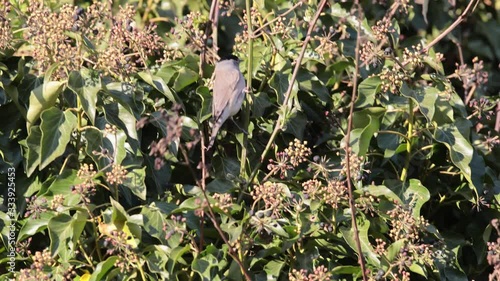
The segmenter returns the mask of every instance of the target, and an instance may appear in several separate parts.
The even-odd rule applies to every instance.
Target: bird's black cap
[[[236,56],[231,54],[231,55],[226,56],[222,57],[221,57],[220,61],[228,60],[232,60],[239,61],[239,58]]]

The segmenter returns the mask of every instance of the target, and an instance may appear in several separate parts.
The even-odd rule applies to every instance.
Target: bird
[[[213,145],[218,132],[225,121],[239,112],[241,108],[245,95],[246,82],[239,68],[239,59],[234,54],[221,59],[220,61],[216,63],[214,74],[215,75],[213,87],[212,113],[213,123],[211,135],[207,149],[208,151]]]

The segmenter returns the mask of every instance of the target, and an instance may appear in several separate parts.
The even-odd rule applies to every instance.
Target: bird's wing
[[[244,92],[246,87],[245,79],[241,73],[238,73],[239,77],[237,82],[235,83],[235,87],[233,90],[233,94],[231,98],[230,104],[234,105],[236,105],[231,108],[232,111],[230,113],[231,116],[236,114],[240,109],[245,96]]]
[[[240,78],[240,74],[238,70],[230,70],[232,71],[216,72],[215,77],[213,92],[213,97],[212,110],[214,121],[217,121],[221,115],[223,110],[227,108],[227,105],[235,95],[236,86],[239,82]],[[217,78],[218,75],[222,75],[226,77],[221,77]],[[226,81],[231,81],[231,83],[226,83]]]

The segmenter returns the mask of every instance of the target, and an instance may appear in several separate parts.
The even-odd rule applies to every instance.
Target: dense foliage
[[[2,186],[0,280],[469,280],[500,280],[500,116],[500,71],[500,3],[493,1],[396,0],[336,1],[153,1],[81,2],[67,5],[58,1],[0,1],[0,173]],[[205,150],[210,129],[213,67],[218,58],[232,52],[242,59],[240,67],[248,83],[246,100],[240,113],[222,127],[213,149]]]

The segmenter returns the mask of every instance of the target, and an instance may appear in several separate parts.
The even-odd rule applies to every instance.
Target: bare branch
[[[348,193],[349,197],[349,205],[351,212],[351,219],[357,250],[359,257],[358,261],[360,265],[364,281],[368,280],[367,275],[365,262],[358,231],[356,217],[356,209],[353,196],[353,188],[351,180],[351,165],[350,158],[351,154],[350,143],[350,139],[353,123],[353,118],[354,107],[357,96],[357,88],[359,72],[360,36],[361,38],[361,7],[358,0],[356,0],[355,4],[357,11],[358,22],[355,55],[355,71],[353,79],[353,86],[351,99],[350,112],[348,119],[348,126],[345,141],[345,145],[347,176]]]

